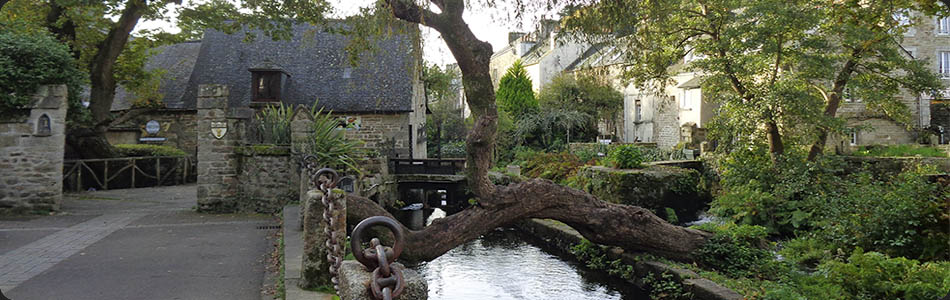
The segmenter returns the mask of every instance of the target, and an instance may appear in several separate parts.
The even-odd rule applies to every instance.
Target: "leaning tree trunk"
[[[434,259],[457,246],[474,239],[498,227],[509,225],[526,218],[545,218],[558,220],[572,227],[592,242],[618,246],[631,250],[643,251],[674,259],[688,261],[692,259],[692,251],[703,245],[711,234],[703,231],[671,225],[644,208],[610,203],[598,199],[588,193],[559,185],[549,180],[534,179],[507,186],[498,186],[490,197],[495,205],[488,207],[475,206],[450,216],[436,220],[430,225],[419,231],[403,230],[407,232],[406,245],[402,258],[412,261],[426,261]],[[347,220],[354,222],[376,215],[392,216],[371,200],[355,196],[347,196]]]
[[[593,242],[619,246],[633,250],[641,250],[676,259],[689,260],[692,252],[706,242],[710,233],[676,226],[664,221],[644,208],[607,203],[587,193],[555,184],[547,180],[532,180],[508,186],[494,186],[487,175],[492,163],[492,149],[494,145],[498,118],[494,90],[489,71],[489,61],[493,52],[490,44],[477,39],[462,18],[465,2],[461,0],[429,0],[442,11],[438,14],[407,0],[386,0],[396,18],[430,27],[439,32],[458,63],[468,103],[476,120],[474,127],[467,137],[467,177],[471,189],[477,197],[478,205],[451,216],[439,220],[422,230],[409,232],[407,249],[403,257],[412,260],[430,260],[461,244],[500,226],[504,226],[525,218],[550,218],[564,222]],[[348,220],[361,220],[369,216],[390,214],[366,198],[348,197]]]

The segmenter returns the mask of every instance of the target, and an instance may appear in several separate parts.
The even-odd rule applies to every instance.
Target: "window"
[[[858,144],[858,132],[856,129],[852,129],[850,135],[850,145],[853,146],[857,146]]]
[[[37,122],[36,135],[39,136],[51,136],[51,119],[47,114],[43,114],[38,118]]]
[[[640,122],[642,119],[642,111],[641,100],[635,100],[635,120],[636,122]]]
[[[278,71],[252,71],[252,101],[257,102],[275,102],[280,100],[281,82],[281,73]]]
[[[853,90],[850,88],[845,88],[842,94],[842,99],[846,102],[861,102],[861,99],[855,97]]]
[[[950,51],[938,51],[938,60],[939,64],[938,69],[938,73],[944,78],[950,78]]]
[[[950,17],[946,17],[942,18],[937,18],[936,30],[935,30],[938,35],[950,35]]]
[[[342,77],[347,79],[352,78],[352,73],[353,69],[351,67],[347,67],[343,69],[343,73]]]

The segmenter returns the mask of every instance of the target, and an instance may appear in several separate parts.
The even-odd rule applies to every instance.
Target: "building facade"
[[[365,148],[398,157],[426,158],[425,117],[427,110],[423,87],[420,79],[421,59],[417,27],[405,26],[405,32],[382,39],[376,46],[387,51],[361,53],[357,65],[350,64],[345,48],[348,37],[323,31],[310,25],[297,25],[290,40],[274,40],[258,32],[251,32],[252,38],[249,42],[243,34],[230,34],[213,30],[206,31],[201,41],[183,43],[160,47],[147,63],[146,69],[164,69],[159,91],[162,95],[161,108],[135,118],[114,128],[108,136],[113,143],[150,143],[174,146],[191,153],[196,153],[196,137],[194,117],[199,84],[218,84],[229,86],[228,106],[233,107],[249,107],[256,111],[274,105],[320,107],[339,116],[346,129],[346,136],[363,140]],[[119,88],[112,111],[120,112],[136,107],[138,96]]]

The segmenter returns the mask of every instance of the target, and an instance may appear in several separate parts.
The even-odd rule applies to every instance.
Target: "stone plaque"
[[[211,131],[214,137],[218,139],[219,139],[223,138],[226,134],[228,130],[228,125],[226,121],[222,122],[213,122],[215,121],[211,122]]]

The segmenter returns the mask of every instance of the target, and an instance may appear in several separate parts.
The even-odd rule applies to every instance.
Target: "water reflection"
[[[597,272],[589,272],[573,263],[547,253],[535,246],[525,242],[519,234],[510,230],[497,230],[487,235],[458,247],[426,265],[415,268],[426,277],[429,289],[429,299],[435,300],[472,299],[648,299],[624,281],[612,280]]]

